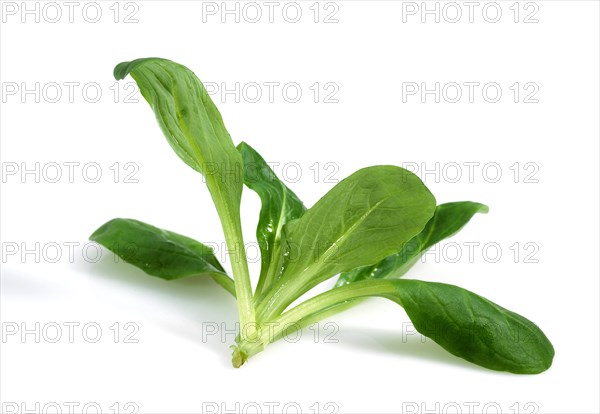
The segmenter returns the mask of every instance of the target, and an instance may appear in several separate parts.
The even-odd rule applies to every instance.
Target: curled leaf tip
[[[488,206],[484,204],[476,203],[480,205],[479,206],[478,212],[483,214],[487,214],[489,211],[489,206]]]
[[[115,66],[114,70],[113,71],[113,76],[114,76],[116,80],[121,80],[125,78],[129,72],[129,66],[131,62],[127,61],[128,62],[122,62]]]
[[[113,71],[113,75],[116,80],[121,80],[125,78],[134,68],[144,61],[151,60],[166,60],[159,58],[140,58],[130,61],[122,62],[116,65]]]

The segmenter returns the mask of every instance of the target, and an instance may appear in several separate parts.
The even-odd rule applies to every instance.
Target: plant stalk
[[[257,329],[251,282],[248,267],[239,217],[233,218],[226,212],[222,212],[219,208],[218,212],[221,220],[227,246],[232,258],[231,265],[235,283],[235,291],[238,308],[240,327],[240,340],[250,340],[255,338]]]
[[[271,322],[266,322],[261,325],[258,338],[248,341],[240,341],[234,352],[234,357],[242,355],[242,363],[252,356],[262,351],[267,345],[309,325],[341,312],[361,303],[367,296],[385,296],[387,291],[394,292],[395,287],[385,280],[371,281],[357,282],[336,288],[311,298],[281,315]]]

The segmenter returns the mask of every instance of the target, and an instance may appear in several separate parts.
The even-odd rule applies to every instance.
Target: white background
[[[26,2],[40,16],[22,14],[22,2],[3,2],[1,30],[2,246],[0,394],[5,407],[50,409],[55,402],[67,413],[69,402],[110,412],[191,413],[213,408],[269,412],[269,402],[308,412],[370,412],[479,411],[497,412],[599,413],[598,159],[599,155],[599,4],[594,1],[497,2],[503,16],[493,24],[495,6],[477,5],[470,23],[467,6],[458,2],[463,18],[451,24],[456,9],[439,2],[441,17],[404,14],[422,3],[343,1],[320,5],[316,24],[313,2],[299,2],[303,17],[293,24],[294,11],[280,2],[270,23],[266,4],[258,2],[264,17],[253,24],[254,10],[221,21],[221,1],[203,7],[219,7],[217,15],[203,14],[202,2],[135,1],[131,4],[98,1],[103,16],[94,24],[94,10],[78,2],[70,23],[66,4],[57,2],[62,18],[55,24],[56,7],[43,2]],[[297,343],[277,342],[237,371],[230,366],[232,336],[203,338],[203,323],[226,323],[232,329],[237,318],[235,301],[210,280],[195,279],[166,283],[119,262],[106,250],[95,264],[95,246],[85,244],[92,231],[112,217],[132,217],[208,242],[222,243],[223,238],[212,203],[199,175],[178,160],[163,138],[151,112],[139,93],[125,103],[129,79],[116,85],[111,71],[118,62],[149,56],[165,57],[187,65],[204,81],[233,88],[255,82],[263,86],[263,99],[249,103],[255,94],[214,96],[235,143],[245,140],[286,173],[287,184],[310,206],[334,184],[324,176],[332,171],[337,181],[361,167],[377,164],[413,165],[439,171],[422,177],[440,202],[471,200],[489,204],[490,214],[478,216],[444,249],[416,266],[407,277],[459,284],[535,321],[553,342],[557,353],[552,368],[539,376],[522,376],[488,371],[451,356],[431,341],[403,333],[404,311],[391,302],[375,299],[334,318],[337,343],[323,343],[332,326],[322,326],[318,342],[308,329]],[[451,104],[455,89],[436,101],[433,95],[402,96],[408,82],[420,84],[480,82],[471,104],[464,85],[461,101]],[[253,244],[259,198],[246,190],[242,211],[246,241]],[[492,82],[499,84],[503,95],[497,103],[486,102],[480,86]],[[103,329],[99,342],[90,344],[81,331],[88,322]],[[282,86],[294,82],[301,86],[302,99],[292,104],[293,94],[282,96]],[[6,334],[13,327],[34,329],[39,322],[41,337]],[[537,103],[525,103],[525,83],[535,83]],[[270,103],[265,82],[280,82]],[[124,336],[137,326],[136,343],[126,343]],[[65,323],[78,322],[72,344]],[[51,344],[56,324],[62,326],[62,338]],[[495,250],[482,251],[489,244],[500,247],[502,256],[495,261]],[[335,89],[337,102],[324,102],[326,93]],[[478,163],[471,180],[465,163]],[[94,166],[100,166],[102,177],[93,184]],[[71,183],[66,163],[77,163]],[[39,84],[39,95],[20,93]],[[73,99],[69,99],[68,82],[76,82]],[[509,86],[520,83],[518,102]],[[480,243],[469,258],[467,243]],[[316,101],[312,86],[318,81],[321,92]],[[23,168],[36,169],[41,172],[22,175]],[[55,184],[56,163],[63,175]],[[103,95],[94,103],[96,87]],[[56,83],[63,96],[56,100]],[[463,177],[455,180],[458,164]]]

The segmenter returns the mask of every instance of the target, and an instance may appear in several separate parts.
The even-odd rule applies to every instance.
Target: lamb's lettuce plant
[[[237,299],[241,330],[233,347],[233,366],[238,367],[269,344],[293,332],[358,304],[368,297],[384,297],[402,306],[418,331],[436,342],[452,354],[489,369],[525,374],[541,373],[550,367],[555,351],[542,331],[531,321],[465,289],[447,284],[400,279],[428,248],[458,232],[476,213],[488,213],[485,205],[468,201],[440,204],[416,175],[400,167],[384,165],[361,169],[338,183],[312,207],[307,209],[296,195],[276,176],[262,157],[245,142],[235,146],[216,107],[199,79],[186,67],[165,59],[147,58],[118,64],[113,74],[119,80],[131,74],[154,112],[161,128],[173,150],[190,167],[203,174],[220,219],[229,251],[234,252],[231,278],[208,247],[190,238],[131,219],[113,219],[102,226],[89,237],[148,274],[169,280],[199,275],[210,276]],[[258,194],[262,204],[256,235],[261,254],[261,269],[256,289],[252,289],[241,230],[240,205],[243,184]],[[339,279],[333,288],[292,308],[291,304],[314,287],[337,275]]]

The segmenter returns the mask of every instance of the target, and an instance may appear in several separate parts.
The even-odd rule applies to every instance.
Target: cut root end
[[[247,359],[247,355],[241,350],[236,346],[235,345],[231,347],[233,350],[232,359],[232,363],[233,367],[238,368],[242,366],[246,361]]]

